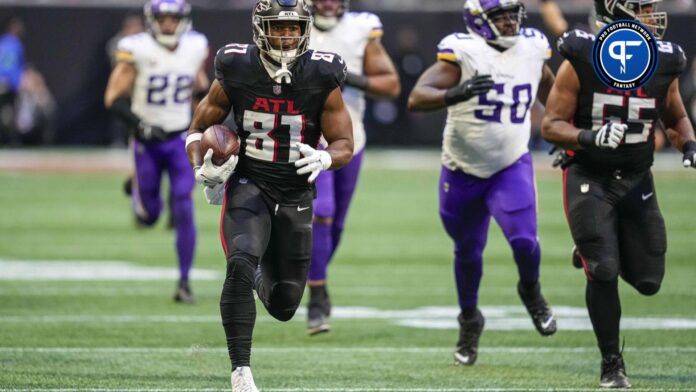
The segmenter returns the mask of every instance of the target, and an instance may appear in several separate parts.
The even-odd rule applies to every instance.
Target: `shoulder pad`
[[[453,33],[442,39],[438,45],[437,60],[455,63],[460,63],[459,52],[468,44],[473,44],[475,41],[471,35],[466,33]]]
[[[660,68],[665,70],[665,73],[672,74],[677,76],[684,72],[687,66],[687,61],[685,53],[681,47],[678,44],[666,41],[657,41],[658,50],[660,53]]]
[[[563,57],[572,62],[580,61],[589,62],[591,61],[591,57],[592,47],[595,39],[594,35],[581,30],[576,29],[574,30],[570,30],[558,39],[557,46],[560,53]]]
[[[380,38],[383,34],[383,25],[379,17],[375,14],[368,12],[351,12],[348,14],[351,18],[351,24],[355,26],[359,26],[360,30],[365,32],[369,39],[376,38]]]
[[[192,30],[184,34],[185,35],[181,38],[189,39],[201,45],[203,45],[207,47],[208,43],[207,37],[203,34],[199,32],[195,31]]]
[[[143,48],[143,46],[149,36],[146,32],[127,36],[120,39],[117,45],[117,61],[135,62],[139,56],[140,52],[143,50],[147,50],[147,48]]]
[[[233,76],[237,79],[243,78],[243,73],[248,72],[252,59],[252,54],[256,49],[255,45],[231,43],[224,46],[217,51],[215,58],[215,78],[221,80],[229,80]]]
[[[543,59],[546,60],[550,58],[552,54],[551,46],[545,34],[539,30],[535,28],[525,27],[520,30],[520,34],[521,38],[529,41],[532,45],[538,52]]]
[[[313,82],[309,82],[308,85],[314,85],[318,82],[325,88],[332,90],[343,85],[347,72],[347,65],[341,56],[335,53],[329,52],[323,52],[310,50],[303,56],[304,70],[304,77]]]

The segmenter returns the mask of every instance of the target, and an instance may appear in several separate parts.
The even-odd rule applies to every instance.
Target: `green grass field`
[[[584,275],[569,264],[571,242],[562,209],[560,172],[540,172],[538,178],[541,240],[543,249],[542,282],[546,297],[557,309],[560,331],[551,338],[540,338],[523,312],[515,291],[516,271],[508,246],[493,224],[486,254],[480,301],[491,328],[483,332],[478,363],[470,369],[454,365],[451,354],[456,339],[455,318],[457,313],[452,272],[452,247],[437,216],[437,163],[427,170],[398,171],[370,166],[364,173],[349,218],[344,241],[330,271],[330,290],[336,311],[331,334],[310,338],[305,335],[304,312],[286,325],[271,319],[259,303],[252,361],[256,383],[264,391],[409,391],[594,389],[599,378],[599,357],[584,309]],[[175,279],[163,278],[161,267],[174,270],[173,234],[161,224],[152,230],[135,230],[127,199],[121,193],[122,174],[0,174],[0,389],[51,390],[55,389],[148,390],[229,390],[229,366],[218,306],[224,264],[218,231],[218,207],[208,207],[197,192],[198,249],[196,267],[218,276],[192,282],[198,305],[175,305],[171,300]],[[624,322],[632,328],[623,331],[628,372],[636,389],[696,390],[696,268],[694,264],[696,171],[657,172],[657,192],[667,224],[669,239],[667,275],[660,295],[644,298],[625,285],[621,287]],[[72,270],[85,271],[101,262],[116,270],[151,271],[152,280],[115,279],[85,280],[62,276]],[[66,266],[59,261],[79,261]]]

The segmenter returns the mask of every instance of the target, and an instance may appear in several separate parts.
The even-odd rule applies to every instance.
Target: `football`
[[[200,144],[200,148],[204,155],[209,149],[213,150],[212,162],[216,165],[221,165],[227,161],[232,155],[238,155],[240,148],[239,138],[236,132],[223,125],[215,124],[204,131]]]

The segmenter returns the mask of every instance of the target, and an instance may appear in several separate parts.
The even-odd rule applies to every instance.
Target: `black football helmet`
[[[305,0],[309,7],[311,11],[314,18],[314,26],[318,29],[323,31],[327,31],[332,29],[338,24],[345,13],[349,11],[350,0],[341,0],[341,4],[336,14],[332,15],[323,15],[319,13],[316,7],[315,3],[320,0]]]
[[[667,28],[667,12],[657,12],[659,4],[663,0],[595,0],[595,8],[598,23],[610,23],[617,20],[636,20],[642,23],[651,30],[657,39],[662,39]]]
[[[304,0],[257,0],[252,17],[252,23],[254,30],[254,41],[261,51],[267,55],[273,60],[279,64],[283,64],[287,65],[292,63],[305,53],[307,52],[308,48],[312,22],[312,17],[310,9]],[[301,34],[297,48],[293,49],[280,48],[276,49],[270,43],[269,38],[271,25],[275,22],[280,22],[282,21],[295,21],[299,23],[301,28]]]

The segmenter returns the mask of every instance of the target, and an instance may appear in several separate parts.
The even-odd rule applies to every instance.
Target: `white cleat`
[[[253,376],[250,367],[246,366],[247,367],[238,367],[232,372],[231,377],[232,392],[259,392],[254,382]]]

